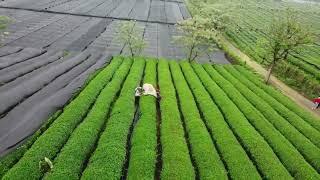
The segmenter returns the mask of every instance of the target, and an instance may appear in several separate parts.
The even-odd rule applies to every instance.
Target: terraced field
[[[255,74],[241,66],[201,64],[139,58],[132,60],[128,58],[116,57],[90,81],[87,85],[72,101],[56,114],[20,148],[0,160],[0,176],[4,179],[115,179],[260,179],[320,179],[320,121],[303,110],[279,92],[263,83]],[[160,90],[161,99],[150,96],[134,97],[135,87],[149,82]],[[45,157],[51,160],[53,164],[51,170],[39,168],[39,164]]]

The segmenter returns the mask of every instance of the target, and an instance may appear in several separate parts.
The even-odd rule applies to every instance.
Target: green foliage
[[[183,118],[187,135],[191,148],[191,154],[198,169],[200,179],[228,179],[228,177],[223,164],[215,147],[208,131],[200,116],[196,103],[193,98],[193,96],[177,62],[171,60],[170,67],[174,85],[176,90],[181,114]]]
[[[219,108],[212,100],[209,93],[206,90],[200,80],[194,72],[192,68],[189,63],[182,62],[181,65],[182,70],[189,85],[194,95],[196,101],[203,116],[203,120],[204,120],[211,134],[213,139],[217,145],[218,150],[221,154],[221,158],[225,161],[227,169],[231,179],[260,179],[260,175],[243,148],[232,131],[229,127],[228,123],[224,119],[223,115],[220,111]]]
[[[308,74],[305,68],[301,68],[304,66],[296,67],[298,66],[294,66],[290,63],[288,63],[282,62],[284,63],[280,63],[275,67],[274,72],[278,77],[279,79],[296,90],[300,92],[302,95],[307,97],[311,99],[319,96],[320,88],[319,80],[318,80],[312,75]],[[319,75],[318,70],[314,70],[318,73]]]
[[[63,57],[65,57],[69,55],[71,53],[67,50],[64,50],[63,53]]]
[[[0,31],[1,31],[7,28],[7,26],[11,21],[12,23],[12,19],[6,16],[0,16]]]
[[[196,13],[202,17],[207,18],[210,23],[210,26],[217,34],[222,35],[227,29],[228,28],[232,28],[233,24],[236,20],[238,18],[237,14],[234,13],[236,8],[239,8],[240,3],[236,2],[225,2],[219,1],[215,3],[200,3],[200,8],[199,6],[198,11],[200,12]]]
[[[262,64],[263,66],[268,67],[272,61],[269,51],[267,47],[268,43],[267,40],[270,34],[268,30],[272,29],[270,24],[274,24],[274,19],[280,19],[285,20],[287,10],[288,6],[293,12],[294,16],[298,16],[297,21],[305,29],[319,37],[320,32],[318,16],[320,7],[318,3],[303,3],[292,1],[277,1],[243,0],[239,1],[231,0],[188,0],[189,9],[191,9],[193,15],[197,15],[201,13],[202,9],[210,9],[210,6],[216,7],[213,11],[220,10],[227,13],[230,21],[226,27],[224,35],[237,46],[240,50],[248,55],[254,60]],[[314,44],[300,46],[290,53],[289,53],[287,61],[279,61],[272,71],[281,80],[288,85],[297,90],[305,96],[310,98],[318,97],[320,90],[320,77],[319,73],[320,61],[320,54],[318,53],[320,49],[318,38]],[[231,52],[224,47],[223,49],[227,51],[228,55],[234,56],[234,52]],[[219,42],[219,46],[223,47],[223,42]]]
[[[40,160],[39,164],[39,168],[42,174],[43,173],[50,172],[53,167],[52,161],[48,158],[46,156],[44,159]]]
[[[12,22],[12,19],[6,16],[1,16],[0,14],[0,43],[4,37],[10,33],[4,30],[6,29],[8,25],[8,24]]]
[[[282,14],[274,14],[272,22],[268,25],[265,34],[269,34],[263,38],[259,39],[257,44],[259,48],[265,50],[258,53],[266,57],[270,61],[275,60],[273,61],[287,60],[288,56],[290,52],[300,50],[302,45],[311,44],[313,41],[313,35],[310,30],[310,28],[299,21],[297,14],[294,13],[292,9],[288,9],[283,18]]]
[[[11,152],[2,158],[0,160],[0,178],[13,166],[14,166],[24,154],[32,145],[37,139],[41,135],[45,132],[56,118],[61,114],[61,110],[59,110],[53,114],[47,121],[44,125],[41,126],[39,130],[38,130],[29,138],[28,138],[26,142],[15,150]]]
[[[312,33],[308,27],[300,22],[299,21],[298,17],[293,10],[287,9],[284,17],[281,17],[281,14],[275,14],[272,21],[268,26],[267,31],[264,33],[269,35],[258,41],[258,47],[257,49],[264,59],[271,62],[269,72],[265,81],[268,82],[273,69],[279,61],[287,61],[289,56],[292,52],[300,50],[301,46],[305,45],[310,44],[314,41]]]
[[[266,85],[254,74],[241,66],[200,65],[195,63],[151,60],[146,62],[141,58],[134,59],[115,57],[110,64],[99,72],[70,104],[65,107],[62,113],[57,115],[31,137],[25,145],[0,160],[0,172],[4,179],[118,179],[122,178],[129,179],[235,179],[319,179],[319,164],[320,151],[318,145],[320,121],[303,110],[286,97],[271,87]],[[154,96],[140,96],[139,107],[133,91],[142,81],[157,86],[157,74],[159,79],[161,97],[159,110]],[[157,138],[161,139],[161,154],[157,154]],[[160,170],[160,177],[155,177],[156,171]],[[157,155],[161,156],[161,163],[157,161]]]
[[[141,96],[139,104],[140,117],[136,124],[132,134],[130,156],[129,164],[128,175],[127,179],[131,180],[140,179],[153,179],[155,174],[155,166],[157,154],[156,150],[157,144],[157,111],[156,107],[157,99],[152,96]],[[155,88],[157,84],[157,68],[156,70],[157,61],[149,59],[146,64],[143,83],[147,83],[152,84]]]
[[[313,116],[308,112],[304,110],[287,97],[277,90],[271,87],[266,85],[259,80],[256,75],[242,67],[243,66],[235,66],[234,68],[243,76],[251,82],[249,87],[252,88],[256,86],[263,90],[263,91],[290,110],[299,116],[305,121],[307,122],[313,127],[320,131],[320,119]]]
[[[193,16],[195,17],[185,20],[184,20],[178,23],[178,29],[182,31],[182,34],[179,36],[175,36],[174,39],[175,42],[182,45],[185,50],[187,54],[187,59],[189,62],[194,61],[199,57],[211,52],[214,50],[214,40],[217,35],[216,31],[210,27],[210,23],[208,20],[208,18],[204,18],[200,16]]]
[[[188,149],[185,137],[177,102],[176,93],[173,85],[169,68],[168,61],[160,60],[158,66],[158,74],[161,97],[160,105],[161,115],[161,134],[162,156],[162,165],[161,178],[166,180],[171,179],[186,179],[195,180],[195,172],[190,158]]]
[[[101,135],[96,148],[89,160],[88,164],[82,175],[82,179],[120,179],[122,175],[122,168],[123,168],[126,156],[126,147],[127,139],[130,127],[133,123],[135,111],[135,101],[134,90],[140,83],[145,63],[144,59],[135,59],[133,64],[127,77],[124,83],[118,99],[115,102],[109,117],[106,124],[106,128]]]
[[[273,98],[265,92],[257,87],[245,78],[241,78],[241,80],[245,81],[248,88],[249,88],[256,94],[256,98],[252,98],[251,102],[253,102],[258,101],[255,99],[259,99],[257,95],[261,97],[260,101],[262,101],[255,107],[259,107],[258,105],[264,104],[268,107],[267,103],[269,103],[269,108],[273,107],[272,111],[266,111],[266,113],[270,113],[269,114],[274,116],[278,114],[282,116],[284,118],[283,121],[288,121],[288,124],[290,124],[297,129],[298,134],[302,134],[308,138],[312,143],[319,147],[320,147],[320,132],[316,129],[314,128],[303,119],[299,116],[290,110],[282,104],[276,99]],[[279,119],[283,119],[279,116],[276,118],[272,118],[274,119],[278,119],[278,120],[274,122],[280,122]],[[233,71],[236,75],[237,77],[241,77],[241,74]],[[265,107],[261,107],[261,109],[265,109]],[[302,146],[306,148],[306,145]],[[229,69],[232,68],[230,65]],[[292,131],[290,134],[293,135]],[[296,142],[297,140],[293,141]]]
[[[233,88],[234,93],[237,97],[238,105],[239,109],[244,109],[239,106],[241,100],[242,105],[248,107],[252,107],[253,111],[246,111],[245,115],[265,138],[284,165],[295,179],[305,179],[319,178],[318,173],[307,163],[310,162],[318,171],[319,167],[318,157],[320,157],[320,150],[291,125],[272,108],[278,106],[275,104],[268,105],[264,100],[257,96],[258,92],[253,92],[227,72],[222,66],[215,66],[216,71],[211,70],[211,75],[216,76],[225,84],[237,84]],[[229,86],[228,92],[232,90],[232,86]],[[302,157],[297,150],[299,150],[303,156]],[[247,101],[251,103],[244,103]],[[221,77],[225,77],[225,80]],[[314,129],[310,129],[311,132]]]
[[[50,172],[46,175],[44,179],[61,179],[65,178],[72,179],[80,179],[81,172],[83,168],[85,162],[87,158],[93,150],[96,142],[99,137],[99,134],[104,126],[111,105],[120,89],[122,84],[126,77],[132,64],[132,60],[126,60],[119,68],[114,75],[111,81],[104,88],[99,95],[92,108],[86,117],[80,125],[75,129],[67,142],[64,146],[59,154],[54,161],[54,166]]]
[[[139,27],[137,23],[134,21],[125,21],[121,22],[118,28],[118,33],[117,38],[121,43],[125,44],[125,48],[126,48],[129,50],[131,57],[139,56],[143,50],[146,46],[147,45],[143,38],[143,28]]]
[[[231,3],[219,3],[221,2],[212,3],[204,2],[196,0],[189,0],[189,7],[193,13],[193,17],[189,19],[182,21],[178,23],[178,27],[182,32],[181,36],[175,37],[175,41],[180,44],[184,47],[187,54],[187,59],[191,62],[204,55],[210,53],[216,49],[216,43],[219,43],[221,34],[223,35],[227,27],[230,27],[232,23],[231,19],[234,19],[238,16],[234,16],[233,9],[239,4],[235,2]]]
[[[201,65],[196,64],[192,64],[201,81],[206,86],[207,90],[211,95],[213,99],[220,107],[225,116],[226,120],[235,133],[239,138],[245,149],[250,152],[250,154],[258,169],[259,169],[263,176],[262,178],[273,179],[292,179],[290,175],[271,148],[261,135],[255,129],[250,123],[246,117],[252,111],[252,107],[247,107],[245,103],[240,105],[235,103],[235,96],[229,96],[234,92],[218,87],[223,85],[224,82],[222,82],[216,79],[212,80],[213,77],[208,75]],[[240,111],[247,110],[245,115]]]
[[[39,179],[43,174],[39,168],[39,162],[45,157],[49,158],[54,158],[68,139],[71,134],[73,130],[83,119],[98,95],[103,88],[111,79],[113,74],[118,68],[122,62],[122,58],[117,60],[113,60],[111,64],[97,75],[79,95],[65,108],[63,112],[52,124],[35,142],[19,161],[18,163],[12,167],[2,179],[22,179],[26,177],[33,179]]]

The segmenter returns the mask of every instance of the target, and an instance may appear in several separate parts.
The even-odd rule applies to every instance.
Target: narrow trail
[[[278,89],[301,107],[307,110],[311,113],[318,117],[320,117],[320,111],[319,109],[315,110],[310,109],[313,107],[313,102],[303,96],[298,92],[285,84],[280,80],[273,75],[271,75],[270,80],[270,84],[272,85]],[[233,44],[223,37],[224,38],[221,38],[222,43],[231,51],[237,54],[243,62],[253,69],[258,73],[263,76],[266,76],[267,72],[267,70],[263,68],[260,64],[253,60],[239,49],[233,45]]]

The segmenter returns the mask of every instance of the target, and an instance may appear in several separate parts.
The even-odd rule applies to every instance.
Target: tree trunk
[[[192,57],[194,46],[193,44],[190,49],[188,57],[188,61],[191,62],[192,61]]]
[[[134,58],[135,55],[132,48],[131,44],[129,44],[129,47],[132,58]]]
[[[268,72],[265,79],[265,83],[268,84],[273,70],[276,63],[275,64],[275,60],[273,61],[272,62],[272,63],[268,70]]]

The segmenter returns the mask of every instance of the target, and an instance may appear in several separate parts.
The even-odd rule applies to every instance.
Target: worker
[[[313,103],[316,105],[311,109],[316,109],[320,107],[320,97],[313,99]]]

